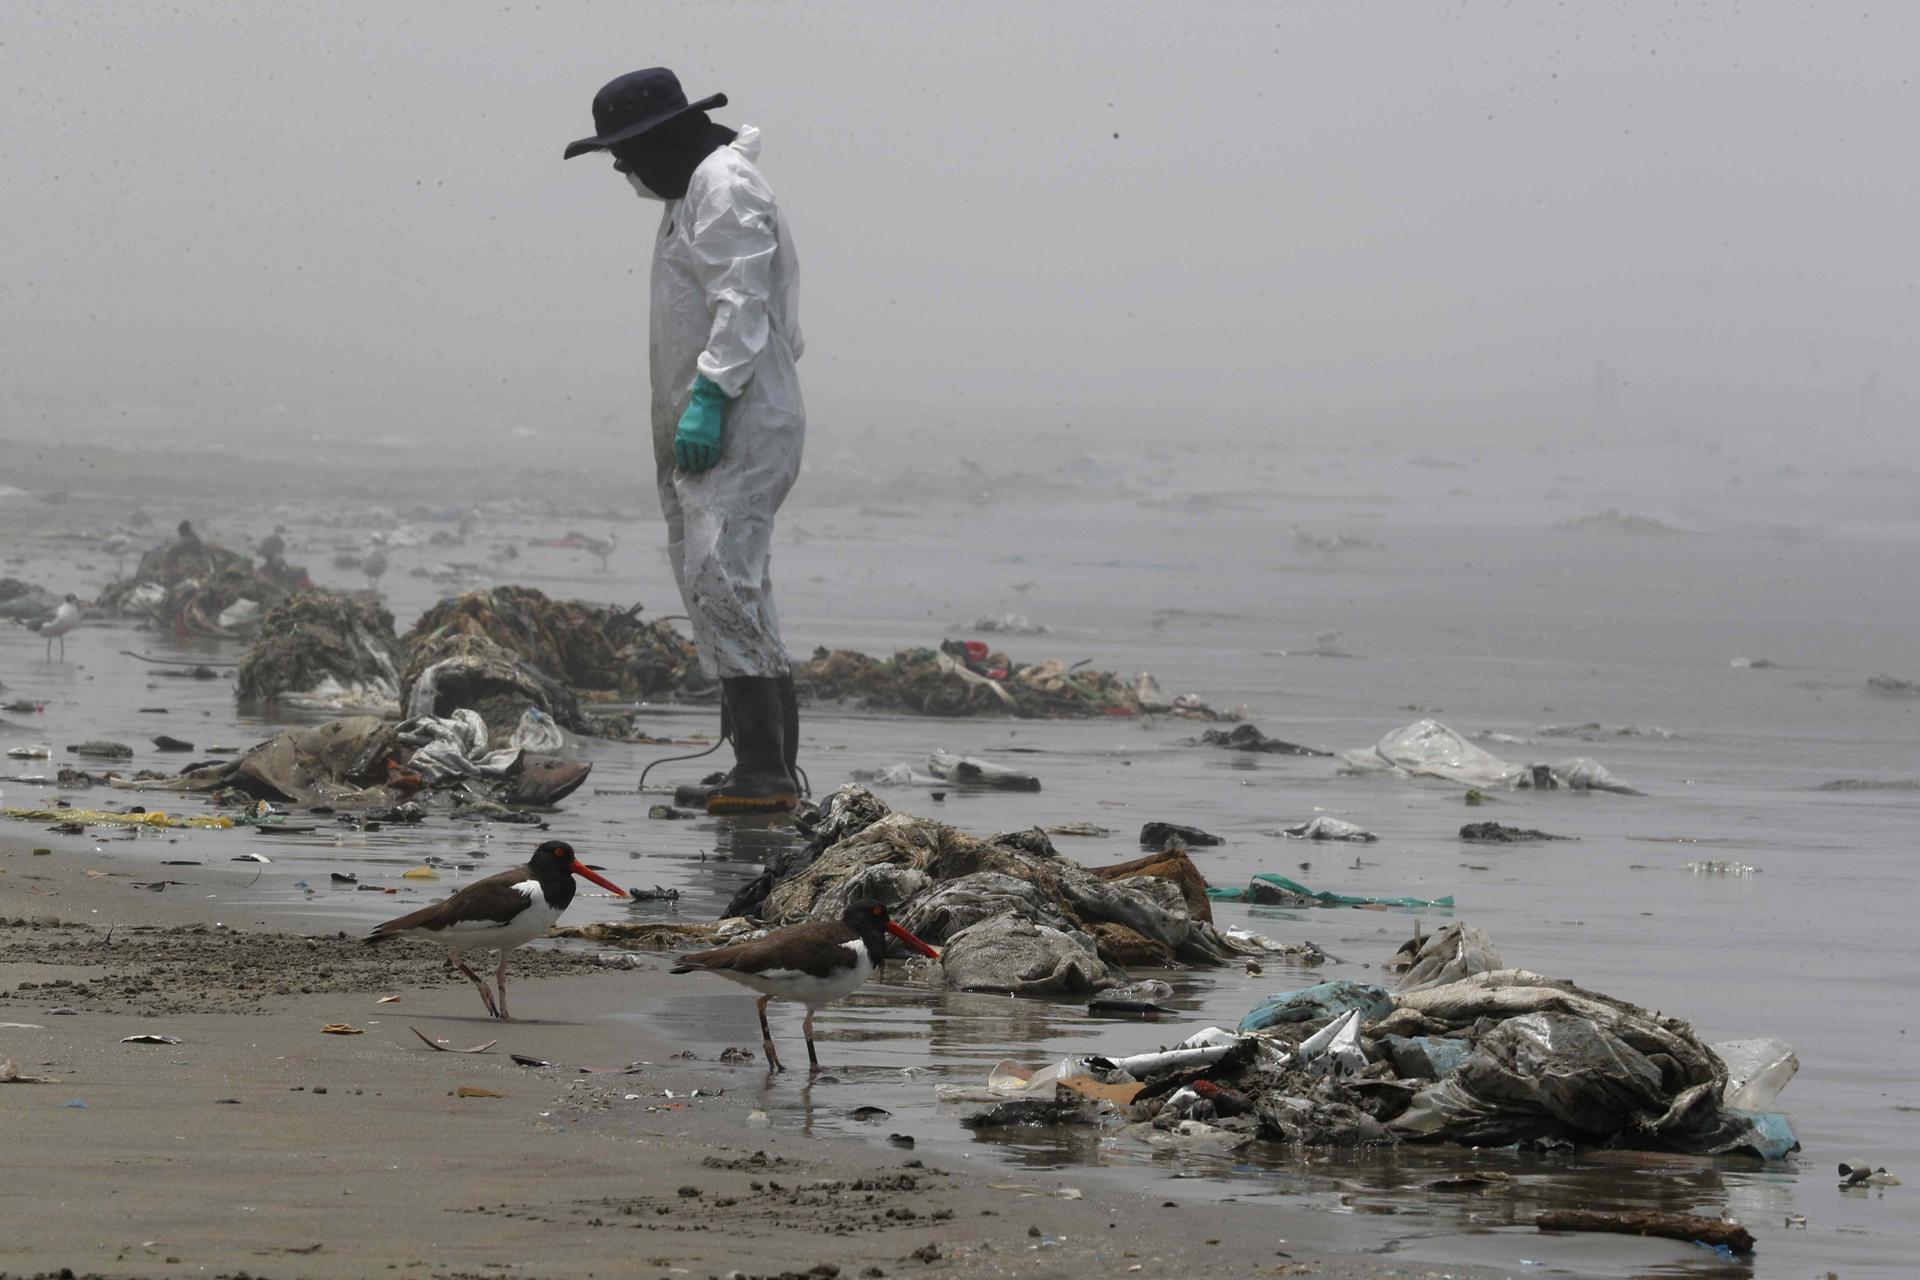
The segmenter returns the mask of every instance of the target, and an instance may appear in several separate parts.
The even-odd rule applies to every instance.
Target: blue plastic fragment
[[[1360,1009],[1363,1022],[1378,1019],[1392,1012],[1394,1007],[1392,997],[1380,987],[1346,980],[1335,980],[1299,990],[1275,994],[1246,1015],[1238,1027],[1243,1032],[1263,1029],[1277,1024],[1322,1022],[1352,1009]]]
[[[60,1109],[88,1109],[88,1105],[85,1101],[78,1099],[73,1099],[60,1104]]]

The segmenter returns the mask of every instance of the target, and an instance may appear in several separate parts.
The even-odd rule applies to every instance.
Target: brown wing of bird
[[[822,921],[793,926],[758,939],[680,956],[670,973],[679,974],[697,971],[729,971],[754,974],[775,970],[794,970],[822,978],[857,964],[857,958],[845,944],[857,940],[857,935],[841,921]]]
[[[370,944],[386,941],[414,929],[441,930],[463,921],[507,924],[530,904],[531,899],[516,886],[534,878],[530,868],[523,866],[498,873],[463,888],[448,898],[401,917],[379,924],[364,940]]]

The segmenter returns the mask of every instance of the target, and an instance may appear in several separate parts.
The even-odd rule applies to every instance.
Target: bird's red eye
[[[885,908],[881,906],[877,906],[872,909],[872,914],[877,917],[882,916],[886,914]]]

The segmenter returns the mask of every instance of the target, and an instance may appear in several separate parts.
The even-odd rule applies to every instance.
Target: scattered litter
[[[902,1149],[912,1150],[916,1145],[916,1140],[912,1135],[901,1133],[890,1133],[887,1138],[889,1144]],[[755,1113],[764,1116],[764,1112]]]
[[[889,1117],[892,1113],[884,1108],[871,1105],[864,1105],[851,1110],[847,1113],[850,1119],[864,1122]]]
[[[1535,1226],[1542,1231],[1604,1232],[1667,1238],[1724,1248],[1741,1255],[1752,1253],[1755,1242],[1753,1236],[1740,1224],[1698,1215],[1649,1211],[1626,1212],[1564,1209],[1541,1212],[1535,1216]]]
[[[1281,829],[1282,836],[1293,839],[1323,841],[1374,842],[1378,840],[1378,835],[1349,822],[1321,814],[1311,820]]]
[[[1246,889],[1228,888],[1208,888],[1207,895],[1215,900],[1250,901],[1264,905],[1295,906],[1364,906],[1418,908],[1452,908],[1455,904],[1451,895],[1433,899],[1340,894],[1327,891],[1316,891],[1277,873],[1256,873]]]
[[[342,884],[354,884],[358,883],[357,873],[330,872],[330,879],[331,883]]]
[[[80,1099],[72,1099],[60,1104],[60,1109],[88,1109],[88,1104],[84,1101]]]
[[[423,865],[411,868],[402,873],[402,878],[412,880],[437,880],[439,876],[438,872],[432,867]]]
[[[462,1085],[456,1089],[455,1096],[462,1098],[505,1098],[505,1094],[483,1087]]]
[[[1048,634],[1050,630],[1047,626],[1035,623],[1023,615],[1016,613],[983,616],[954,629],[982,633],[998,633],[1024,635]]]
[[[1035,776],[976,757],[959,756],[943,751],[934,751],[927,762],[930,772],[937,778],[956,785],[1001,790],[1036,792],[1041,790],[1040,780]]]
[[[1846,1189],[1861,1187],[1886,1187],[1902,1185],[1898,1176],[1892,1174],[1883,1166],[1871,1167],[1864,1162],[1856,1163],[1841,1162],[1838,1167],[1841,1188]]]
[[[1586,756],[1549,764],[1516,765],[1497,758],[1436,721],[1425,719],[1387,733],[1374,746],[1344,752],[1338,772],[1362,775],[1388,775],[1407,778],[1430,777],[1477,788],[1601,790],[1624,794],[1641,794]]]
[[[1512,1184],[1511,1175],[1501,1171],[1475,1171],[1440,1177],[1427,1183],[1430,1190],[1449,1191],[1484,1190],[1493,1188],[1508,1189]]]
[[[186,827],[208,829],[227,829],[234,826],[233,818],[223,815],[199,815],[176,819],[161,811],[116,812],[96,810],[64,809],[27,809],[9,808],[0,809],[0,816],[29,822],[71,822],[89,824],[117,824],[167,828]]]
[[[631,888],[628,890],[630,901],[637,903],[643,903],[665,901],[677,901],[681,895],[679,889],[662,887],[656,884],[652,889]]]
[[[90,740],[77,744],[69,745],[66,752],[85,758],[130,760],[134,754],[131,747],[123,743],[101,740]]]
[[[1573,840],[1577,838],[1554,835],[1541,831],[1504,825],[1496,822],[1481,822],[1462,825],[1458,837],[1463,841],[1477,843],[1516,843]]]
[[[1751,865],[1734,861],[1712,860],[1689,862],[1680,868],[1696,875],[1746,877],[1758,874],[1759,869]]]
[[[1112,829],[1087,821],[1070,821],[1046,827],[1048,833],[1054,835],[1095,838],[1104,838],[1113,834]]]
[[[247,853],[233,856],[231,862],[270,863],[271,859],[264,855],[256,853]]]
[[[1197,740],[1189,740],[1185,745],[1213,746],[1242,752],[1262,754],[1279,754],[1310,757],[1330,757],[1333,753],[1303,746],[1267,736],[1251,724],[1240,724],[1229,730],[1205,730]]]
[[[1147,849],[1162,850],[1172,847],[1204,847],[1224,844],[1224,839],[1194,827],[1166,822],[1154,821],[1143,824],[1139,839],[1140,846]]]
[[[0,1084],[25,1084],[58,1083],[55,1078],[23,1074],[16,1060],[8,1059],[0,1063]],[[3,1024],[15,1027],[25,1026],[30,1024]]]
[[[39,744],[10,748],[6,753],[8,757],[18,759],[51,759],[51,744]]]
[[[176,1045],[184,1042],[180,1037],[170,1035],[153,1033],[144,1033],[123,1038],[120,1042],[124,1044],[165,1045]]]
[[[402,997],[398,995],[388,995],[377,998],[376,1003],[380,1004],[395,1003],[400,1001]]]
[[[409,1027],[413,1034],[431,1049],[436,1051],[473,1054],[483,1053],[489,1050],[498,1043],[497,1039],[473,1047],[462,1049],[457,1049],[430,1039],[416,1028]],[[348,1032],[354,1034],[359,1032]]]
[[[321,1029],[322,1034],[339,1035],[357,1035],[364,1034],[363,1029],[356,1028],[347,1023],[330,1023],[324,1025]]]
[[[517,1065],[532,1068],[551,1068],[557,1065],[550,1061],[520,1054],[510,1054],[510,1060]],[[434,1048],[441,1048],[437,1044]]]

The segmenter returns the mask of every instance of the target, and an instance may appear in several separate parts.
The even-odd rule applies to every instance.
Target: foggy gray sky
[[[371,438],[413,428],[645,430],[646,255],[657,218],[598,157],[561,162],[563,144],[590,131],[590,95],[610,76],[647,64],[675,66],[692,96],[725,90],[722,122],[762,127],[765,168],[792,222],[802,261],[806,391],[816,431],[1031,427],[1095,443],[1103,432],[1384,438],[1415,443],[1562,440],[1677,430],[1727,438],[1812,432],[1912,461],[1920,316],[1918,6],[1903,4],[782,5],[625,3],[248,5],[183,0],[164,6],[10,0],[0,52],[8,125],[0,140],[5,427],[112,428],[115,406],[138,405],[140,419],[227,427],[262,420]]]

